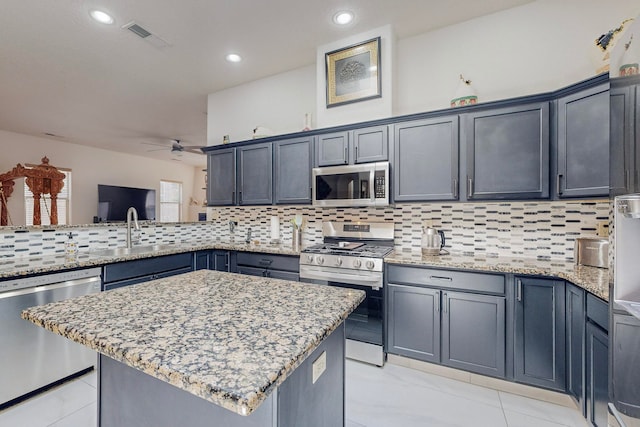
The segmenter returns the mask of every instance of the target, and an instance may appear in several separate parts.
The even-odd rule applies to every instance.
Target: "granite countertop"
[[[327,336],[340,325],[365,297],[363,291],[205,270],[201,270],[150,282],[27,309],[22,313],[22,317],[53,332],[80,343],[114,359],[241,415],[246,415],[255,410],[277,386],[282,383]]]
[[[98,248],[87,251],[80,251],[76,256],[68,257],[63,254],[51,256],[9,257],[4,258],[0,257],[0,279],[37,274],[47,273],[65,270],[100,266],[113,263],[153,257],[194,251],[215,249],[298,256],[301,252],[292,250],[290,244],[278,244],[280,245],[246,243],[242,241],[237,243],[232,241],[215,239],[206,241],[169,244],[161,244],[165,249],[133,254],[114,256],[99,255],[99,251],[107,248]]]
[[[489,272],[510,273],[528,275],[537,275],[562,278],[584,289],[607,302],[609,298],[609,270],[600,268],[577,265],[571,261],[553,260],[544,260],[510,257],[488,257],[484,255],[473,255],[452,253],[448,255],[430,256],[423,256],[420,252],[408,251],[394,251],[385,257],[385,263],[441,268],[469,270]]]

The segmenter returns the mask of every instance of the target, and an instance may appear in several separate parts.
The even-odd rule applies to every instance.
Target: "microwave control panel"
[[[380,174],[376,173],[375,180],[375,198],[384,198],[386,197],[385,190],[385,178],[384,173]]]

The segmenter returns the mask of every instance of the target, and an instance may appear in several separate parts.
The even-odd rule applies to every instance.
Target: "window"
[[[181,220],[182,190],[182,182],[166,181],[160,181],[160,222],[177,222]]]
[[[63,188],[57,197],[58,224],[63,225],[70,224],[71,220],[70,216],[71,208],[71,170],[59,168],[57,169],[65,175]],[[33,225],[34,198],[33,194],[25,183],[24,188],[25,210],[25,224],[29,226]],[[43,194],[40,200],[41,225],[50,225],[50,213],[51,199],[49,194]],[[26,165],[26,167],[31,167],[34,165]]]

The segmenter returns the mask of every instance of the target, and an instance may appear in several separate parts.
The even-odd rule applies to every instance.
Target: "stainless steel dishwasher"
[[[73,271],[0,281],[0,361],[0,409],[7,406],[17,399],[74,374],[95,366],[97,359],[96,352],[46,330],[20,318],[21,311],[26,308],[99,292],[101,284],[100,267]]]

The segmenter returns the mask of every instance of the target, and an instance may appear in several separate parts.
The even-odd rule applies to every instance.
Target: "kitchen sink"
[[[97,250],[90,253],[97,256],[105,256],[105,257],[130,255],[150,253],[166,250],[172,249],[176,249],[178,246],[174,244],[157,244],[159,245],[138,246],[134,246],[130,248],[124,247],[120,247],[107,249]]]

